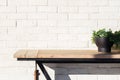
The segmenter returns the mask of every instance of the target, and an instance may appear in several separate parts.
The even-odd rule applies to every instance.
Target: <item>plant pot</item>
[[[98,52],[105,52],[110,53],[111,51],[111,47],[113,46],[113,42],[110,41],[109,38],[105,37],[106,38],[97,38],[96,37],[95,42],[98,48]]]

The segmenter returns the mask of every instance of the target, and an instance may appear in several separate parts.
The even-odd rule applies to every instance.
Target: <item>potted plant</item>
[[[111,47],[113,46],[114,42],[114,32],[113,34],[112,30],[109,29],[108,31],[104,29],[101,29],[97,31],[93,31],[92,35],[92,39],[93,43],[95,43],[96,44],[98,48],[98,52],[111,52]]]
[[[120,49],[120,29],[119,31],[115,31],[114,34],[114,44],[113,49]]]

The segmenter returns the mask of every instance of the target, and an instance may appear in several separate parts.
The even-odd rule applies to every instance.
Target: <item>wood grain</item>
[[[112,53],[102,53],[98,52],[95,50],[21,50],[17,51],[14,55],[15,58],[120,58],[120,51],[118,50],[113,50]]]

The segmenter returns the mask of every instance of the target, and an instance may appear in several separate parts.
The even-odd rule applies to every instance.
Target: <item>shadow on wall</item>
[[[92,64],[93,63],[89,64],[85,64],[81,63],[83,64],[46,64],[44,65],[48,66],[55,71],[55,80],[73,80],[75,79],[71,79],[70,75],[118,75],[119,74],[120,76],[120,64],[117,64],[113,63],[111,64],[107,63],[109,64],[103,63],[96,64],[98,63],[94,64],[96,63]]]

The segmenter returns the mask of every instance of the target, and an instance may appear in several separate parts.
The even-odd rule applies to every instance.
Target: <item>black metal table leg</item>
[[[51,80],[51,79],[45,68],[41,62],[37,61],[36,61],[44,75],[47,80]]]

